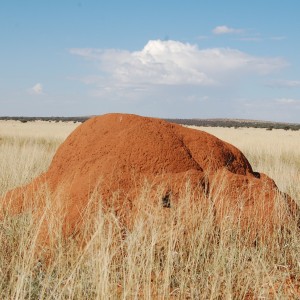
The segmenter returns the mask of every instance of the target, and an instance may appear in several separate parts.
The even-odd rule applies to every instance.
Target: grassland
[[[126,237],[113,213],[100,211],[96,217],[86,223],[85,241],[84,246],[77,244],[73,239],[64,240],[61,236],[60,243],[54,244],[50,261],[45,260],[42,252],[36,253],[35,249],[38,227],[29,214],[11,217],[6,216],[0,220],[0,299],[300,299],[300,237],[295,224],[287,224],[285,230],[274,232],[265,243],[253,245],[247,244],[247,236],[227,222],[220,227],[215,224],[211,210],[191,203],[192,192],[188,189],[183,191],[181,204],[167,216],[154,207],[144,207],[139,213],[131,231],[126,233]],[[58,146],[78,124],[70,123],[0,121],[0,195],[4,194],[7,190],[26,183],[47,169]],[[300,131],[254,129],[214,128],[205,127],[203,129],[235,145],[243,151],[255,170],[266,173],[274,179],[281,190],[288,193],[296,200],[300,201]],[[147,189],[140,196],[141,203],[147,202]]]

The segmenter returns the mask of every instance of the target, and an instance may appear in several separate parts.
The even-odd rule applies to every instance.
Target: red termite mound
[[[32,198],[43,191],[46,186],[51,195],[48,205],[56,216],[61,216],[61,211],[64,211],[64,222],[70,231],[81,219],[91,194],[96,190],[101,196],[103,206],[113,206],[114,210],[121,213],[125,219],[132,219],[136,199],[147,179],[152,185],[153,192],[160,185],[162,192],[160,202],[146,199],[154,205],[159,205],[165,209],[180,200],[179,193],[188,180],[191,188],[213,201],[216,219],[220,220],[229,209],[236,216],[234,221],[244,224],[252,224],[257,227],[272,221],[279,200],[286,208],[286,217],[297,208],[292,199],[281,194],[273,181],[265,175],[254,172],[244,155],[235,147],[207,133],[157,119],[124,114],[108,114],[89,119],[75,130],[58,149],[47,172],[26,186],[7,193],[4,199],[4,207],[12,213],[18,213],[33,206]],[[35,203],[34,211],[38,213],[40,207],[46,203]]]

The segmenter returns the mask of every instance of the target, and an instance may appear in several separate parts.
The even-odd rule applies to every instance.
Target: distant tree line
[[[10,120],[19,121],[23,123],[30,122],[39,121],[58,122],[78,122],[82,123],[91,117],[16,117],[2,116],[4,117],[0,117],[0,120]]]
[[[213,127],[217,127],[240,128],[264,128],[268,130],[276,129],[293,130],[300,130],[300,124],[283,123],[275,122],[253,121],[241,120],[219,119],[209,119],[211,120],[205,119],[164,119],[167,121],[174,123],[191,126]]]
[[[191,126],[214,127],[242,128],[264,128],[268,130],[278,129],[291,130],[300,130],[300,124],[286,123],[273,122],[255,121],[239,120],[223,119],[163,119],[169,122],[185,125]],[[0,120],[13,120],[22,122],[22,123],[38,121],[59,122],[72,122],[76,123],[78,122],[82,123],[89,119],[89,116],[75,117],[14,117],[4,116],[0,118]]]

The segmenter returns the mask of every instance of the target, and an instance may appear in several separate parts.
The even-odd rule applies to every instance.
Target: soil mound
[[[42,201],[33,205],[32,198],[46,188],[51,194],[49,205],[54,216],[63,218],[68,230],[73,230],[80,220],[90,198],[96,189],[101,198],[103,207],[113,207],[116,213],[123,216],[125,221],[132,218],[132,214],[135,208],[135,201],[147,181],[154,195],[146,200],[165,209],[180,201],[179,193],[187,181],[195,192],[214,202],[216,219],[222,219],[229,208],[236,216],[234,222],[255,223],[257,227],[266,223],[276,208],[276,198],[285,204],[287,216],[297,208],[293,200],[280,193],[273,181],[265,175],[254,172],[244,155],[235,147],[207,133],[187,128],[158,119],[124,114],[108,114],[90,119],[77,128],[58,149],[47,172],[26,186],[7,193],[4,200],[4,207],[9,207],[10,213],[18,213],[34,206],[38,215],[39,208],[46,204]],[[160,189],[160,201],[153,199],[158,197],[157,189]]]

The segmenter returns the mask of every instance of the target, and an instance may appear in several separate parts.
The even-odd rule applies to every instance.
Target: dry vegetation
[[[72,239],[65,240],[56,232],[60,242],[49,246],[51,250],[51,259],[45,259],[44,252],[35,252],[35,243],[39,226],[31,217],[30,213],[12,217],[6,216],[0,220],[0,299],[300,299],[300,236],[295,223],[286,224],[286,228],[276,231],[262,243],[250,244],[247,235],[226,221],[220,226],[215,224],[212,208],[198,205],[191,201],[193,194],[188,188],[182,192],[180,205],[169,210],[167,214],[159,207],[147,206],[147,187],[140,195],[141,209],[131,231],[125,233],[113,213],[100,211],[93,219],[88,219],[84,236],[84,245],[79,245]],[[28,182],[34,177],[47,169],[58,146],[63,140],[78,124],[66,123],[26,122],[0,121],[0,195],[12,188]],[[300,201],[300,131],[295,131],[252,129],[237,129],[207,128],[203,129],[239,147],[247,156],[255,170],[266,173],[274,179],[282,191],[288,192],[294,199]],[[95,193],[91,198],[91,202],[99,199]]]

